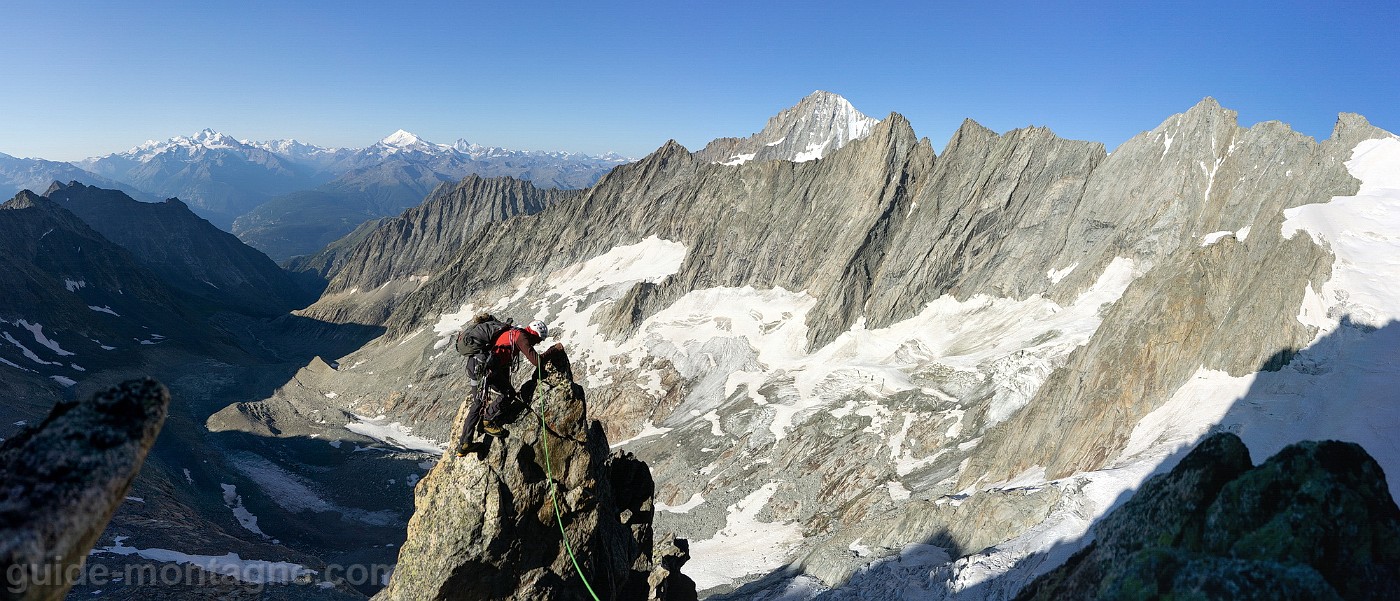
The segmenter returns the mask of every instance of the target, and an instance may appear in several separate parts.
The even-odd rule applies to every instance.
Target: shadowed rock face
[[[392,579],[376,600],[474,599],[590,599],[589,588],[601,599],[637,599],[669,590],[694,597],[694,584],[678,572],[685,559],[684,542],[664,544],[659,569],[652,573],[653,553],[651,526],[653,483],[646,464],[625,453],[611,454],[600,422],[588,422],[582,391],[562,370],[547,364],[542,377],[522,385],[521,398],[531,404],[506,410],[516,416],[505,438],[491,440],[487,449],[460,458],[448,453],[415,488],[415,512]],[[453,430],[459,432],[467,410],[464,404]],[[459,440],[453,439],[448,448],[457,448]]]
[[[1227,598],[1235,599],[1393,599],[1400,594],[1400,511],[1391,497],[1380,467],[1359,445],[1334,441],[1304,442],[1289,446],[1258,467],[1251,468],[1248,451],[1234,434],[1218,434],[1205,440],[1169,473],[1149,480],[1135,496],[1094,528],[1095,542],[1062,566],[1038,579],[1021,592],[1017,599]]]
[[[120,191],[102,189],[72,181],[67,185],[56,182],[45,193],[46,197],[75,214],[104,237],[130,251],[140,262],[175,288],[202,304],[252,315],[275,316],[302,307],[310,301],[286,273],[263,254],[197,216],[179,199],[169,199],[162,203],[139,203]]]
[[[129,381],[80,402],[60,402],[37,428],[29,429],[0,445],[0,556],[7,578],[6,599],[61,599],[73,583],[55,576],[60,571],[76,571],[125,496],[165,420],[170,398],[164,386],[150,379]]]

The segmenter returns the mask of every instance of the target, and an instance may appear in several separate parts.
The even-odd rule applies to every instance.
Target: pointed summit
[[[425,142],[416,135],[401,129],[399,129],[392,134],[383,139],[378,143],[388,146],[401,147],[408,147]]]
[[[834,93],[818,90],[805,97],[796,105],[782,111],[770,119],[762,131],[747,138],[723,138],[715,140],[697,153],[697,159],[734,166],[750,161],[785,160],[800,162],[818,159],[854,140],[868,136],[879,121],[861,113],[846,99]]]

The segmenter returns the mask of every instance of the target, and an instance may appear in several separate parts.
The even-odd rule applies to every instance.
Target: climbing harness
[[[557,483],[552,476],[552,462],[550,458],[548,439],[549,429],[545,420],[544,408],[545,410],[544,395],[540,395],[540,407],[539,411],[541,427],[540,438],[544,446],[547,476],[549,480],[551,496],[555,513],[565,548],[578,574],[594,601],[600,601],[584,574],[578,562],[570,543],[562,521],[562,514],[557,496]],[[542,361],[537,366],[536,386],[535,393],[539,393],[538,387],[543,379]]]

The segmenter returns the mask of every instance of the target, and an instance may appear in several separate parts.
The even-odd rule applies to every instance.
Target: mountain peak
[[[854,140],[868,136],[879,121],[860,113],[849,101],[835,93],[817,90],[805,97],[795,106],[785,109],[769,119],[763,130],[747,138],[723,138],[712,142],[698,153],[701,160],[733,166],[754,160],[787,160],[802,162],[818,159]]]
[[[1233,110],[1223,107],[1214,97],[1207,96],[1194,105],[1183,114],[1189,118],[1203,118],[1211,120],[1224,120],[1232,122],[1237,122],[1237,112]]]
[[[424,141],[416,135],[399,128],[399,130],[381,140],[380,143],[387,146],[401,147],[406,147],[418,144],[424,143]]]
[[[194,144],[207,147],[233,146],[239,142],[232,137],[217,131],[210,128],[205,128],[194,135],[185,139]]]
[[[174,150],[181,150],[192,152],[202,148],[207,149],[243,149],[246,145],[232,137],[210,128],[206,128],[190,136],[176,136],[164,141],[150,140],[126,152],[108,156],[126,156],[144,162],[149,160],[157,155]]]
[[[805,105],[833,105],[845,107],[854,110],[854,106],[844,97],[835,93],[822,90],[816,90],[806,96],[798,103],[797,107],[801,107]]]

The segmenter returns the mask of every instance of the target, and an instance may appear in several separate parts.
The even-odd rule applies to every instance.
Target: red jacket
[[[522,329],[518,328],[510,328],[501,334],[496,340],[492,349],[496,365],[505,366],[510,366],[518,355],[523,355],[534,366],[539,366],[539,356],[533,348],[533,344],[530,340],[531,336]]]

